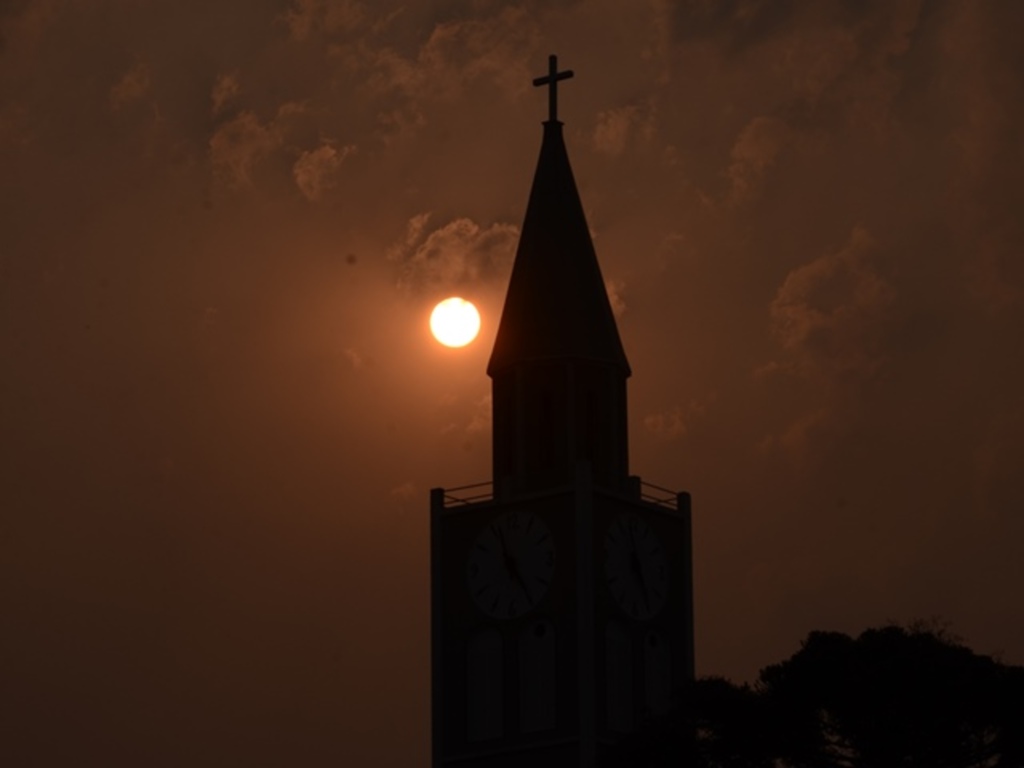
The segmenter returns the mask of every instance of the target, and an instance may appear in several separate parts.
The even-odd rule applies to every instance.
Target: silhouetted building
[[[595,254],[557,117],[556,84],[573,73],[559,73],[553,56],[550,74],[533,82],[550,87],[549,115],[502,316],[488,370],[493,390],[493,484],[431,491],[433,765],[466,768],[598,766],[608,747],[636,729],[644,719],[668,709],[673,690],[693,677],[692,569],[689,497],[648,486],[628,473],[626,381],[630,371]]]

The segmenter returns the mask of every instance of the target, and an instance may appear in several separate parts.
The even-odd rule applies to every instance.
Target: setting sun
[[[475,306],[470,302],[459,297],[452,297],[439,302],[432,312],[430,319],[430,328],[435,338],[442,344],[449,347],[462,347],[471,342],[477,335],[480,328],[480,316]]]

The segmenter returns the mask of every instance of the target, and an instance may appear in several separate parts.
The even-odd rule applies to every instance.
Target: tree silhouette
[[[1013,691],[1013,670],[986,656],[979,656],[941,632],[892,626],[863,632],[856,640],[839,633],[811,632],[800,651],[785,662],[762,670],[758,689],[775,711],[785,716],[781,757],[794,764],[883,768],[899,766],[997,766],[1014,726],[1011,710],[1024,690]]]
[[[837,632],[811,632],[793,657],[762,670],[754,686],[739,686],[720,678],[703,678],[678,692],[678,704],[668,716],[648,724],[619,747],[609,764],[645,768],[688,765],[721,768],[968,768],[1021,768],[1024,764],[1024,670],[975,653],[941,630],[919,625],[908,628],[889,626],[865,631],[855,638]]]

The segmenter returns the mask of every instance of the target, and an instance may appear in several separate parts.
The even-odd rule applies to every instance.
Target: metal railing
[[[467,505],[492,500],[494,496],[492,480],[478,483],[444,489],[444,506]],[[463,493],[467,491],[472,491],[467,495]]]
[[[450,507],[460,505],[468,505],[494,500],[494,490],[492,480],[444,489],[444,507]],[[676,491],[644,481],[636,476],[634,490],[641,500],[667,509],[678,510],[678,495]]]
[[[678,496],[677,492],[639,479],[639,494],[641,500],[660,506],[674,510],[678,510]]]

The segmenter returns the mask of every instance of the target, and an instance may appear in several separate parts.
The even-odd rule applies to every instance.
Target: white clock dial
[[[545,595],[551,580],[554,568],[554,543],[548,528],[538,516],[528,512],[513,511],[495,518],[478,536],[468,552],[467,573],[469,590],[477,607],[487,615],[498,618],[515,618],[532,609]]]
[[[610,525],[605,538],[606,574],[609,591],[622,611],[632,618],[642,620],[655,616],[665,605],[668,592],[668,565],[665,551],[651,526],[641,517],[635,514],[625,514],[617,517]]]

